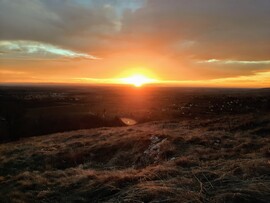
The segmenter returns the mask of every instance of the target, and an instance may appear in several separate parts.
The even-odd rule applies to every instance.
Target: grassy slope
[[[0,145],[0,202],[270,202],[270,149],[269,145],[270,137],[270,117],[259,116],[245,115],[200,121],[196,120],[152,122],[130,127],[83,130],[38,137],[34,137],[11,143]]]

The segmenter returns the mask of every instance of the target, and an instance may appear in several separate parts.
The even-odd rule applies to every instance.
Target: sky
[[[11,0],[0,0],[0,83],[92,83],[97,84],[117,83],[120,78],[128,77],[134,74],[141,74],[165,85],[197,86],[238,87],[250,87],[255,88],[270,87],[270,0],[264,0]]]

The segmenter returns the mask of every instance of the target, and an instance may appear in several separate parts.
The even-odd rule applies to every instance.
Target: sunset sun
[[[120,81],[124,84],[128,84],[133,85],[136,87],[140,87],[144,85],[145,84],[147,84],[152,83],[156,81],[155,79],[149,78],[147,76],[139,74],[135,74],[131,76],[126,78],[124,78]]]

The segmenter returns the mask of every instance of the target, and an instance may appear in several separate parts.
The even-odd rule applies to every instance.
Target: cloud
[[[142,0],[138,0],[129,3],[123,0],[104,0],[98,1],[92,0],[88,1],[82,0],[77,0],[73,1],[67,0],[15,0],[11,1],[7,0],[0,0],[0,25],[1,29],[0,34],[0,40],[26,40],[43,42],[55,45],[67,47],[86,52],[90,49],[94,49],[98,47],[106,45],[108,38],[120,31],[122,26],[121,19],[122,13],[126,10],[137,10],[144,1]]]
[[[232,77],[252,75],[257,71],[269,70],[270,37],[270,0],[264,0],[150,0],[98,0],[0,0],[0,40],[13,42],[24,41],[46,44],[46,48],[40,48],[33,54],[29,54],[29,48],[23,48],[24,54],[14,51],[0,50],[0,58],[9,55],[20,57],[24,56],[40,57],[49,56],[53,57],[63,55],[69,57],[84,58],[84,54],[97,56],[106,59],[99,63],[99,70],[106,70],[113,63],[117,66],[128,65],[131,54],[133,63],[152,66],[152,71],[165,75],[174,79],[191,79]]]
[[[14,76],[15,75],[23,75],[27,73],[25,72],[19,71],[5,70],[0,70],[0,74],[10,75]]]
[[[49,44],[31,41],[0,41],[0,53],[2,53],[1,58],[26,59],[46,59],[65,58],[69,58],[73,59],[77,58],[93,60],[98,59],[100,58],[84,53],[77,52],[65,49]]]
[[[217,64],[227,64],[231,65],[229,64],[242,65],[270,65],[270,60],[253,61],[249,61],[237,60],[224,60],[212,59],[208,59],[210,60],[206,60],[198,61],[198,63],[202,63]]]
[[[227,77],[218,79],[202,80],[177,80],[173,81],[173,80],[162,81],[159,83],[163,84],[176,86],[175,85],[183,86],[196,87],[202,87],[200,86],[209,87],[254,87],[269,87],[270,85],[270,71],[265,71],[267,72],[259,72],[255,73],[251,76],[245,76]]]
[[[0,40],[27,40],[43,42],[86,52],[96,51],[101,52],[120,52],[126,49],[147,49],[154,48],[156,52],[168,51],[175,55],[193,56],[198,59],[205,59],[214,58],[218,59],[231,58],[236,58],[240,60],[268,60],[270,49],[270,20],[270,0],[264,0],[242,0],[166,0],[137,0],[133,1],[117,0],[104,0],[98,1],[72,0],[0,0]]]
[[[183,53],[180,48],[177,52],[192,55],[197,58],[231,58],[236,57],[239,59],[249,59],[253,58],[260,59],[266,59],[270,50],[270,40],[269,36],[270,32],[270,1],[266,0],[259,0],[255,2],[252,0],[194,0],[170,0],[166,1],[160,0],[149,0],[146,6],[133,13],[127,14],[123,24],[123,29],[127,35],[136,39],[144,38],[153,44],[159,44],[161,48],[181,42],[190,41],[196,42],[189,49],[183,48]]]

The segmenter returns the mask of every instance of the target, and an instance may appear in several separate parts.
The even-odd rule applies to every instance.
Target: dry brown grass
[[[55,134],[48,136],[35,137],[0,145],[0,202],[270,202],[270,180],[269,143],[270,139],[268,130],[270,121],[269,117],[261,117],[261,120],[256,120],[251,116],[245,116],[241,124],[242,117],[225,118],[200,122],[184,122],[174,121],[152,122],[132,127],[114,128],[104,128]],[[228,127],[224,121],[229,119],[234,122]],[[248,123],[253,123],[250,127]]]

